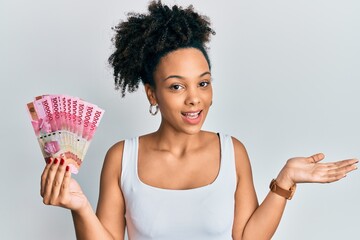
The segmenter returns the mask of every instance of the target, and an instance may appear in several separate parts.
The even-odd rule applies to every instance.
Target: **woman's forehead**
[[[195,48],[183,48],[171,52],[167,54],[161,58],[155,72],[155,77],[159,77],[163,79],[170,75],[176,75],[186,77],[190,77],[199,76],[205,72],[210,72],[208,63],[205,57],[201,51]]]

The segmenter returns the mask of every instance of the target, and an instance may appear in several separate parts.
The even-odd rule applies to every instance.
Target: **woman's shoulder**
[[[251,170],[250,161],[245,145],[240,140],[233,136],[230,136],[232,140],[234,150],[234,154],[235,160],[236,170],[238,177],[243,176],[245,175],[243,174],[251,174]]]
[[[140,137],[142,136],[134,136],[124,139],[120,140],[112,145],[108,150],[106,154],[108,156],[112,158],[121,156],[124,148],[125,142],[131,140],[131,139],[135,139]]]
[[[108,174],[111,175],[117,175],[121,172],[122,158],[125,140],[120,140],[112,145],[108,150],[105,156],[104,162],[103,165],[103,172]]]
[[[112,145],[108,150],[105,157],[105,161],[109,161],[112,162],[114,161],[118,163],[122,161],[122,157],[125,144],[125,142],[139,138],[143,136],[133,136],[125,139],[120,140]]]
[[[113,158],[120,155],[121,157],[124,146],[125,140],[121,140],[117,142],[111,146],[108,150],[106,154],[106,158],[107,157]]]
[[[235,151],[247,152],[246,151],[246,150],[245,146],[242,141],[233,136],[231,136],[232,141],[234,146]]]

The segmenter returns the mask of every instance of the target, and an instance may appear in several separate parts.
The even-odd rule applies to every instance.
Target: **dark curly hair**
[[[210,63],[205,44],[210,41],[210,34],[215,34],[215,32],[210,26],[210,22],[208,18],[195,12],[192,5],[184,9],[175,5],[171,8],[161,3],[161,1],[151,1],[148,7],[149,13],[147,14],[129,13],[127,21],[123,21],[113,28],[116,33],[112,40],[115,50],[108,60],[114,71],[115,89],[121,89],[122,97],[126,96],[124,91],[133,92],[138,89],[140,81],[155,87],[155,83],[153,79],[153,74],[157,65],[162,57],[170,52],[180,48],[186,48],[193,47],[199,49],[204,55],[210,67]]]

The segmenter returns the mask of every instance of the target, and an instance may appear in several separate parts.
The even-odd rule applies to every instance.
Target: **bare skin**
[[[220,161],[220,149],[218,137],[215,133],[202,131],[201,128],[212,102],[211,74],[207,63],[201,52],[192,48],[175,50],[162,58],[154,75],[156,88],[146,85],[145,90],[150,103],[159,105],[162,120],[159,128],[156,132],[139,137],[139,154],[138,173],[140,178],[145,184],[166,189],[189,189],[208,185],[215,180],[219,171]],[[64,207],[72,211],[76,233],[78,239],[124,239],[125,227],[125,203],[119,183],[121,170],[122,154],[124,142],[121,141],[110,148],[105,158],[101,176],[99,199],[96,214],[92,209],[86,197],[82,192],[80,187],[72,177],[65,165],[54,159],[46,165],[41,178],[41,195],[45,204]],[[286,203],[286,199],[270,191],[263,201],[259,206],[253,183],[250,161],[245,148],[241,142],[233,137],[237,176],[237,189],[235,195],[235,213],[233,227],[233,239],[245,240],[250,239],[271,239],[281,219]],[[277,177],[278,184],[284,188],[289,188],[296,183],[328,183],[340,180],[350,172],[356,169],[357,159],[352,159],[329,163],[321,163],[325,156],[319,153],[309,157],[300,157],[289,159]]]

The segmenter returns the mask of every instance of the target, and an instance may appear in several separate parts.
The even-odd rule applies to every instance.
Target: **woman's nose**
[[[186,104],[189,105],[196,105],[200,103],[200,97],[197,89],[189,89],[188,92],[186,99]]]

